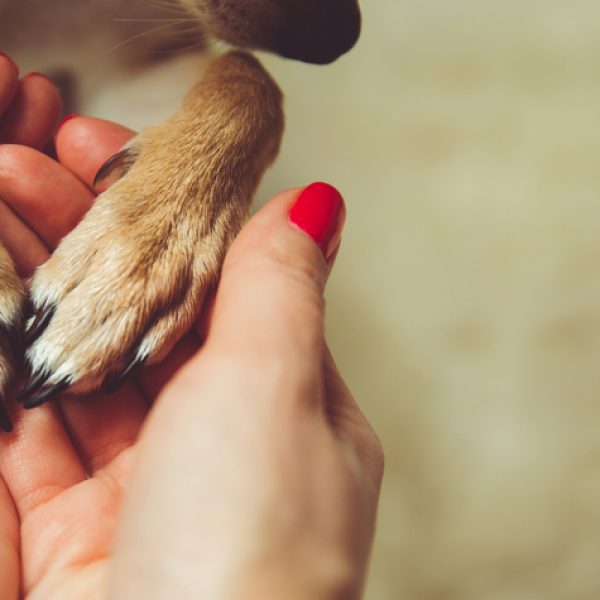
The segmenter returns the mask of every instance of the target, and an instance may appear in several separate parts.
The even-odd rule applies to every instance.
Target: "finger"
[[[19,72],[17,66],[7,55],[0,53],[0,118],[11,103],[17,91],[19,84],[18,76]]]
[[[207,341],[207,348],[265,358],[268,362],[295,359],[298,366],[310,363],[305,357],[320,356],[322,350],[324,309],[323,292],[328,270],[326,257],[332,255],[339,240],[345,212],[342,198],[335,188],[325,184],[312,184],[301,193],[297,190],[282,193],[266,205],[249,221],[231,247],[224,264]]]
[[[36,268],[48,258],[49,254],[45,245],[31,230],[4,202],[0,201],[0,241],[12,257],[19,276],[26,279],[31,276]]]
[[[19,540],[19,523],[15,508],[12,499],[4,481],[0,477],[0,580],[2,583],[2,589],[3,597],[7,600],[16,600],[18,596],[20,567],[19,560],[20,547]]]
[[[108,121],[97,119],[77,116],[66,121],[60,128],[56,136],[56,148],[59,161],[91,188],[95,177],[100,168],[108,158],[115,154],[135,135],[134,131]]]
[[[11,143],[29,146],[40,149],[44,147],[51,138],[62,109],[60,94],[56,86],[44,75],[37,73],[31,73],[23,78],[20,82],[11,104],[0,121],[0,143]]]
[[[15,428],[10,435],[0,436],[0,472],[9,489],[21,518],[26,518],[28,514],[44,503],[48,502],[70,487],[86,479],[85,471],[62,424],[59,413],[54,405],[46,405],[34,410],[25,410],[21,407],[13,407],[12,411]]]
[[[94,195],[80,180],[59,164],[36,150],[22,146],[12,145],[2,145],[0,149],[0,198],[28,225],[33,229],[50,249],[54,248],[58,243],[80,220],[91,205]]]

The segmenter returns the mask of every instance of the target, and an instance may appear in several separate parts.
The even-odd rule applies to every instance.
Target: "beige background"
[[[348,202],[348,220],[341,253],[328,290],[328,336],[341,369],[387,448],[387,468],[367,598],[371,600],[591,600],[600,598],[600,140],[600,4],[595,0],[363,0],[364,34],[358,48],[334,65],[321,68],[264,58],[287,94],[288,128],[280,160],[266,177],[258,195],[262,201],[281,188],[323,179],[339,185]],[[101,87],[84,95],[85,111],[140,127],[169,113],[198,69],[193,58],[178,58],[140,75],[114,69],[121,61],[118,54],[104,71],[92,71]],[[63,52],[32,57],[31,68],[62,68],[57,59],[75,64],[79,56],[68,43]],[[21,44],[20,63],[26,68],[31,44]],[[80,60],[90,75],[88,54]]]
[[[600,599],[600,4],[592,1],[474,0],[365,0],[364,34],[358,48],[338,63],[323,70],[268,61],[287,93],[288,128],[282,158],[263,184],[262,198],[282,187],[322,178],[338,184],[347,197],[348,219],[342,250],[328,293],[329,338],[341,368],[382,439],[387,453],[387,470],[367,599],[515,600]]]

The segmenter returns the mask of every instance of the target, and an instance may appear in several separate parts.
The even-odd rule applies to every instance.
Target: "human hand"
[[[20,144],[42,149],[50,139],[61,111],[61,100],[59,92],[52,82],[41,73],[29,73],[19,80],[19,71],[17,65],[6,55],[0,52],[0,144],[5,143]]]
[[[2,163],[2,144],[11,143],[25,144],[37,148],[43,148],[50,139],[61,111],[61,101],[59,92],[49,80],[41,74],[33,73],[19,79],[19,71],[14,62],[4,54],[0,53],[0,167],[4,172],[8,171]],[[9,598],[16,597],[19,579],[18,538],[19,534],[18,525],[11,498],[4,482],[0,478],[0,587],[3,597]],[[45,251],[41,241],[32,236],[22,220],[2,200],[3,191],[0,185],[0,237],[14,256],[18,255],[19,261],[17,266],[22,274],[26,275],[32,264],[42,260]]]
[[[324,287],[338,236],[343,210],[337,191],[318,183],[302,191],[292,190],[275,197],[247,223],[226,256],[205,346],[185,363],[160,395],[144,427],[119,526],[110,591],[113,598],[358,598],[362,587],[373,531],[383,465],[382,451],[378,441],[341,378],[324,341]],[[290,222],[290,217],[316,234],[322,248]]]
[[[0,469],[14,499],[16,514],[4,488],[0,488],[0,509],[6,534],[0,537],[0,566],[15,591],[15,570],[20,522],[23,590],[30,598],[99,598],[111,587],[111,597],[229,596],[333,597],[334,592],[349,597],[359,593],[370,542],[381,473],[381,449],[335,370],[322,338],[322,290],[328,266],[312,241],[287,221],[287,210],[299,191],[291,191],[273,200],[250,222],[229,252],[207,342],[201,352],[197,333],[186,336],[163,365],[145,371],[115,395],[66,400],[17,415],[15,434],[0,439]],[[4,169],[0,171],[0,192],[29,230],[30,242],[37,236],[51,247],[75,224],[94,198],[88,187],[99,165],[133,134],[107,123],[79,118],[60,128],[56,146],[63,167],[31,149],[2,147]],[[149,406],[157,399],[146,428],[139,434]],[[21,261],[30,270],[44,256]],[[113,539],[117,526],[120,533],[113,555]],[[124,487],[126,506],[119,520]],[[130,552],[139,554],[132,565]]]
[[[18,68],[10,58],[0,52],[0,144],[19,144],[33,148],[42,149],[47,145],[57,124],[61,109],[61,101],[59,91],[46,77],[38,73],[31,73],[20,79]],[[41,241],[29,237],[20,218],[2,200],[2,189],[0,189],[0,237],[4,242],[6,247],[17,260],[17,267],[21,274],[29,275],[33,265],[45,260],[45,250]],[[9,170],[5,166],[4,173]]]

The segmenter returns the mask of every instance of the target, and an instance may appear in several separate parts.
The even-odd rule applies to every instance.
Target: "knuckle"
[[[0,176],[4,179],[10,178],[11,174],[14,173],[20,152],[20,147],[12,144],[0,144]]]
[[[285,276],[298,282],[303,285],[311,287],[321,292],[324,282],[324,262],[319,250],[310,240],[302,239],[291,245],[288,240],[283,240],[276,236],[263,247],[263,259],[269,262],[275,270]]]
[[[274,239],[266,239],[251,245],[251,250],[242,252],[237,250],[228,254],[225,264],[225,271],[234,279],[268,280],[273,285],[280,284],[293,290],[297,293],[313,299],[314,308],[319,312],[323,310],[323,290],[325,282],[325,263],[317,247],[312,248],[313,243],[307,240],[308,249],[299,244],[290,244],[288,240]]]
[[[23,173],[31,166],[31,159],[34,151],[27,147],[14,144],[0,144],[0,182],[3,188],[11,188],[15,187],[20,188],[20,183],[23,178]]]

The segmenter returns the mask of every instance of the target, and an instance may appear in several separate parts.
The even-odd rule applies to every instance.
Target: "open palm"
[[[104,595],[106,574],[124,483],[130,470],[139,432],[153,399],[179,366],[197,350],[200,338],[192,332],[178,344],[169,358],[157,368],[145,370],[112,395],[97,394],[86,399],[70,398],[26,412],[13,401],[8,406],[16,426],[13,433],[0,436],[0,581],[3,598],[27,597],[44,599],[93,598]],[[0,63],[0,238],[11,253],[22,276],[27,279],[38,265],[45,261],[60,239],[76,225],[95,198],[90,185],[99,166],[134,134],[113,124],[80,118],[67,122],[56,136],[58,163],[37,149],[46,147],[60,110],[58,94],[48,80],[36,75],[19,80],[4,58]]]

